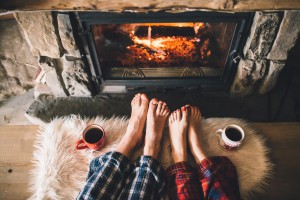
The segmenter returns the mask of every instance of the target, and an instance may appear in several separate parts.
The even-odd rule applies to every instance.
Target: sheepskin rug
[[[119,142],[125,132],[128,122],[127,117],[115,117],[108,119],[99,116],[92,119],[83,119],[78,116],[73,115],[67,117],[54,119],[48,124],[41,127],[36,139],[33,162],[35,166],[31,172],[31,182],[30,189],[32,193],[31,199],[65,199],[75,199],[84,184],[90,161],[95,157],[103,154],[114,149]],[[246,122],[238,119],[228,118],[211,118],[203,120],[203,137],[208,156],[228,156],[235,165],[237,169],[239,180],[241,194],[243,199],[249,199],[253,193],[262,191],[271,175],[272,169],[272,164],[268,157],[268,149],[265,145],[264,138]],[[81,139],[81,134],[85,127],[91,124],[97,124],[103,127],[106,133],[106,146],[99,151],[83,150],[75,150],[74,146],[77,140]],[[230,152],[222,149],[218,143],[218,139],[215,133],[218,129],[223,128],[230,124],[236,124],[242,127],[245,132],[245,138],[243,144],[239,150]],[[165,169],[172,164],[171,149],[167,127],[165,127],[162,144],[162,149],[159,161]],[[142,148],[135,152],[135,157],[141,156],[142,152]],[[194,164],[190,156],[190,164]]]

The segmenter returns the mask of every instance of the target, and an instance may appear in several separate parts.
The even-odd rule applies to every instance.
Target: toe
[[[173,123],[174,119],[172,113],[169,117],[169,124]]]
[[[147,101],[149,101],[147,95],[145,94],[141,94],[140,99],[141,101],[141,105],[145,107],[148,107],[149,102]]]
[[[157,114],[161,114],[162,106],[163,106],[163,102],[161,101],[159,101],[157,108]]]
[[[181,111],[178,109],[177,108],[176,113],[177,120],[181,120]]]
[[[154,98],[152,99],[151,99],[150,103],[153,104],[158,104],[159,101],[155,98]]]
[[[167,106],[163,113],[164,117],[165,116],[169,115],[170,111],[168,107]]]
[[[136,94],[133,98],[131,102],[131,105],[135,105],[137,101],[138,97],[138,94]]]
[[[175,110],[172,114],[174,122],[175,121],[177,120],[177,115]]]
[[[140,95],[142,101],[144,101],[148,102],[149,100],[146,94],[145,95],[144,93]]]
[[[183,121],[187,122],[188,120],[188,111],[186,107],[183,107],[181,108],[182,112],[182,117]]]
[[[164,102],[163,103],[161,109],[161,114],[164,115],[165,115],[166,112],[168,108],[167,104]]]
[[[135,104],[140,105],[141,105],[141,97],[139,92],[135,97]]]
[[[195,116],[196,114],[196,112],[195,107],[191,106],[190,108],[191,116]]]
[[[150,101],[149,106],[149,111],[152,112],[153,115],[156,111],[158,103],[158,100],[155,98],[154,98]]]
[[[190,112],[191,106],[188,104],[184,106],[187,110],[189,112]]]

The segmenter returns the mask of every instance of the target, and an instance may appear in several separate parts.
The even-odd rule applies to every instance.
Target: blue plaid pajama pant
[[[85,186],[78,195],[77,199],[104,199],[102,200],[119,199],[123,200],[130,199],[134,200],[155,199],[163,199],[165,192],[165,187],[166,173],[164,170],[156,160],[149,156],[141,156],[133,163],[125,156],[117,152],[108,152],[102,156],[94,158],[90,164],[89,170]]]

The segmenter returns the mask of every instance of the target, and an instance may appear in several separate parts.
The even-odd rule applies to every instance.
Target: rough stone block
[[[24,87],[21,86],[18,79],[13,77],[2,77],[0,76],[1,81],[0,84],[0,101],[4,100],[11,96],[16,96],[14,95],[22,94],[26,92],[26,88],[25,90]]]
[[[231,92],[230,90],[231,95],[237,96],[241,96],[242,97],[247,95],[252,94],[257,85],[258,82],[264,77],[266,69],[267,64],[266,60],[261,60],[255,61],[247,59],[242,59],[240,61],[235,79],[231,87]]]
[[[43,11],[41,12],[16,12],[15,16],[17,20],[24,32],[25,37],[30,47],[31,52],[36,56],[46,56],[52,58],[59,58],[61,54],[61,49],[58,38],[55,32],[55,28],[53,24],[53,18],[51,12],[47,11]]]
[[[21,86],[29,86],[33,87],[34,80],[35,76],[37,76],[39,70],[40,69],[35,66],[27,64],[28,63],[19,62],[11,58],[6,58],[8,59],[0,59],[0,62],[5,69],[6,71],[6,73],[5,73],[7,76],[17,78]]]
[[[126,93],[127,91],[126,86],[100,86],[100,89],[101,93]]]
[[[244,53],[245,57],[249,59],[256,60],[265,59],[268,53],[269,53],[275,39],[277,32],[277,27],[279,26],[280,20],[278,13],[270,13],[256,12],[255,16],[253,20],[253,24],[251,30],[244,48]]]
[[[0,23],[0,50],[1,60],[4,56],[4,58],[9,58],[13,59],[16,64],[20,63],[24,63],[28,65],[32,65],[38,67],[38,63],[35,56],[33,56],[31,52],[29,50],[30,48],[23,34],[23,32],[18,23],[15,19],[10,19],[12,20],[1,20]]]
[[[53,59],[45,57],[41,57],[39,63],[40,61],[40,65],[45,74],[45,81],[46,83],[50,88],[54,96],[59,97],[63,97],[68,95],[67,91],[65,89],[59,70],[60,66],[59,67],[60,63],[55,59]]]
[[[63,56],[61,60],[62,60],[63,66],[62,77],[66,88],[71,96],[91,96],[91,81],[88,76],[84,68],[85,68],[84,64],[81,59],[65,56]]]
[[[29,50],[30,48],[23,36],[22,33],[23,32],[15,19],[8,19],[6,20],[0,20],[0,84],[2,88],[0,92],[0,96],[2,96],[1,100],[9,97],[15,95],[19,95],[23,93],[34,85],[34,79],[37,74],[39,70],[39,66],[36,57],[35,58]]]
[[[36,84],[34,88],[34,96],[36,100],[40,95],[51,95],[52,93],[51,89],[50,88],[47,84],[43,84],[39,83],[41,84]]]
[[[270,61],[269,69],[267,74],[265,76],[260,86],[259,91],[260,94],[264,94],[268,92],[272,89],[273,89],[276,84],[280,73],[284,67],[285,66],[285,62],[278,62]]]
[[[71,56],[79,58],[81,57],[80,54],[79,49],[78,49],[74,39],[72,27],[70,21],[69,15],[65,14],[58,14],[57,18],[58,22],[58,28],[60,37],[63,47],[68,53]]]
[[[4,68],[6,72],[5,74],[8,76],[13,77],[17,77],[18,75],[18,67],[15,62],[11,59],[10,58],[6,59],[2,58],[0,61],[0,62]]]
[[[279,29],[278,34],[274,42],[272,49],[268,55],[267,58],[271,60],[286,60],[288,55],[288,51],[295,45],[297,39],[300,32],[300,11],[292,10],[294,11],[285,11],[283,19]]]

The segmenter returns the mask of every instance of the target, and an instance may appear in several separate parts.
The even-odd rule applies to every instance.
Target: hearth
[[[233,13],[195,12],[173,13],[160,12],[150,13],[118,13],[81,12],[77,13],[78,26],[73,29],[77,30],[83,44],[81,50],[91,70],[92,75],[99,85],[150,86],[191,86],[203,84],[230,84],[235,74],[236,64],[245,42],[253,17],[253,13]]]

